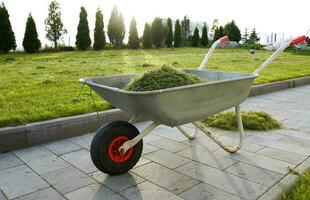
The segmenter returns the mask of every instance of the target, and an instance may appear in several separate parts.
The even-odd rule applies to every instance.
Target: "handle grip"
[[[301,36],[297,38],[293,40],[292,40],[291,44],[296,44],[306,41],[306,37],[305,36]]]
[[[229,41],[229,37],[227,36],[225,36],[219,39],[221,44]]]

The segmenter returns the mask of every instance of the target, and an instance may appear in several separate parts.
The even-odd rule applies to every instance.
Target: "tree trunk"
[[[54,40],[54,46],[56,52],[57,50],[57,40]]]

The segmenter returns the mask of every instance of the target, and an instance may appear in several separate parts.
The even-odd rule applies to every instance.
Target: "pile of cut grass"
[[[163,89],[193,84],[205,82],[206,80],[200,78],[194,75],[188,74],[168,66],[163,66],[158,69],[156,69],[149,71],[138,77],[134,79],[130,82],[128,84],[124,89],[130,91],[150,91]]]
[[[265,131],[268,130],[279,129],[281,126],[281,124],[269,114],[265,112],[257,111],[242,111],[242,118],[244,129],[251,130]],[[207,125],[207,126],[219,128],[227,130],[238,130],[237,120],[236,117],[236,113],[234,112],[224,112],[212,116],[202,121]]]
[[[288,193],[284,194],[282,194],[281,200],[309,200],[310,198],[310,168],[308,168],[303,174],[298,182]]]

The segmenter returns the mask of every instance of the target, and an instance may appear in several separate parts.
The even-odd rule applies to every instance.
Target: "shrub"
[[[254,43],[256,44],[245,44],[244,43],[243,48],[247,49],[251,49],[260,50],[262,47],[262,45],[258,44]]]

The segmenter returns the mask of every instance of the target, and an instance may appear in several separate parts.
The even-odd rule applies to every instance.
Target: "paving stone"
[[[279,129],[281,130],[276,130],[272,132],[286,136],[292,136],[297,137],[302,139],[304,138],[310,140],[310,134],[308,133],[307,133],[300,131],[285,129]]]
[[[181,156],[175,154],[164,150],[158,150],[158,151],[148,154],[143,157],[146,157],[148,159],[165,166],[169,168],[173,169],[186,163],[190,162],[190,160]]]
[[[107,188],[103,185],[99,184],[92,184],[74,191],[69,193],[65,195],[67,199],[72,200],[116,200],[125,200],[124,198]]]
[[[1,170],[13,167],[20,165],[24,164],[23,163],[22,161],[18,159],[15,155],[10,152],[8,153],[0,153],[0,170]]]
[[[181,143],[168,139],[164,138],[159,138],[161,139],[154,140],[148,143],[150,144],[157,147],[174,153],[185,149],[190,147],[188,145]]]
[[[64,140],[62,140],[50,143],[43,145],[46,148],[50,151],[56,154],[57,155],[59,155],[67,153],[81,149],[81,146],[78,145],[74,143],[68,139]]]
[[[185,157],[198,162],[214,167],[220,169],[225,169],[230,166],[236,163],[237,161],[233,159],[217,154],[207,151],[203,149],[191,147],[191,148],[184,150],[178,153],[177,154]]]
[[[298,164],[303,161],[306,157],[305,155],[302,155],[285,151],[283,150],[276,149],[268,147],[266,147],[256,152],[259,154],[275,159],[290,163],[298,165],[296,164]]]
[[[242,146],[241,149],[246,151],[253,152],[253,153],[256,152],[264,147],[264,146],[248,142],[246,138],[245,141],[244,141]],[[225,144],[229,144],[227,145],[233,146],[237,145],[239,141],[239,138],[230,138],[226,136],[221,136],[220,138],[219,136],[219,140],[223,142]]]
[[[143,138],[143,143],[145,144],[150,142],[154,140],[160,139],[161,137],[156,135],[152,132],[150,133],[146,136]]]
[[[95,134],[96,133],[92,133],[84,135],[71,138],[70,140],[76,144],[80,145],[80,146],[89,150],[90,150],[90,148],[91,142]]]
[[[299,179],[300,178],[296,175],[288,174],[288,175],[284,177],[284,178],[271,188],[265,193],[260,197],[259,196],[258,200],[273,200],[278,199],[282,196],[281,195],[285,189],[288,189],[294,185]]]
[[[134,167],[135,168],[145,164],[151,162],[151,161],[143,157],[140,157],[139,161],[138,161]]]
[[[310,140],[305,138],[300,138],[292,136],[287,136],[283,138],[279,141],[282,142],[284,142],[296,145],[304,148],[309,148],[310,150]]]
[[[183,142],[189,139],[183,135],[177,128],[172,128],[165,126],[160,126],[160,128],[154,130],[154,134],[155,134],[159,136],[167,138],[173,140],[177,142]]]
[[[0,200],[7,200],[7,199],[1,190],[0,191]]]
[[[133,169],[132,172],[166,189],[174,193],[179,194],[197,184],[199,182],[198,181],[165,167],[152,162]]]
[[[44,174],[51,171],[67,167],[71,166],[66,162],[60,158],[55,155],[53,156],[42,157],[40,158],[31,160],[26,164],[30,167],[37,173],[40,175]]]
[[[160,149],[156,147],[148,144],[143,144],[143,150],[142,155],[145,155],[152,152],[159,150]]]
[[[140,132],[152,123],[151,121],[147,121],[145,122],[139,122],[134,124],[134,125]]]
[[[273,171],[281,174],[285,174],[288,173],[288,169],[289,167],[294,168],[295,166],[294,164],[288,163],[283,161],[277,160],[264,156],[253,153],[248,152],[241,150],[233,154],[226,152],[223,150],[219,150],[218,152],[223,155],[227,157],[231,158],[259,167]]]
[[[95,180],[73,167],[66,167],[68,168],[64,168],[57,170],[52,171],[42,175],[42,177],[61,193],[64,194],[72,191],[92,183],[95,183]]]
[[[226,171],[230,173],[238,176],[252,181],[265,186],[270,187],[273,185],[283,177],[284,176],[280,174],[272,171],[257,167],[253,166],[240,162],[239,162],[225,170]]]
[[[27,195],[20,197],[14,200],[64,200],[66,199],[57,192],[57,191],[50,187]]]
[[[61,157],[68,162],[82,171],[86,173],[91,173],[97,171],[97,169],[94,165],[92,161],[90,156],[90,152],[84,149],[81,150],[65,154],[64,153]]]
[[[144,182],[128,189],[120,193],[121,195],[125,197],[129,200],[149,200],[147,199],[154,200],[182,200],[182,198],[156,185],[147,181],[145,182]]]
[[[299,171],[297,172],[302,172],[302,173],[307,169],[310,167],[310,157],[306,157],[308,158],[306,159],[295,168],[295,170]]]
[[[226,192],[216,188],[210,185],[203,183],[201,183],[197,185],[181,194],[179,195],[182,197],[188,200],[242,200],[242,199],[238,197]]]
[[[304,155],[306,156],[310,154],[310,148],[306,148],[299,146],[295,144],[291,144],[290,142],[278,141],[270,141],[266,139],[262,136],[258,136],[254,135],[256,136],[251,136],[247,138],[247,140],[253,143],[258,144],[265,146],[282,150],[290,152],[299,154]]]
[[[33,172],[30,168],[25,165],[21,165],[19,166],[3,170],[0,171],[0,188],[8,198],[12,199],[29,193],[34,192],[47,187],[49,186],[43,179]]]
[[[98,171],[96,172],[91,174],[90,176],[97,180],[99,182],[103,184],[109,188],[116,192],[119,192],[130,187],[138,184],[144,181],[145,181],[145,179],[141,177],[129,172],[130,173],[120,174],[122,175],[111,176],[107,174]]]
[[[192,146],[192,147],[201,148],[207,151],[211,152],[217,150],[221,147],[214,142],[207,138],[209,137],[205,136],[200,136],[202,137],[198,137],[192,140],[188,140],[183,142],[185,144]]]
[[[176,169],[178,171],[193,178],[197,179],[203,182],[211,185],[219,189],[223,190],[227,192],[248,200],[255,199],[260,196],[263,192],[267,190],[267,187],[258,184],[239,177],[218,169],[201,164],[197,162],[191,162]]]
[[[53,156],[54,154],[43,148],[39,146],[35,146],[35,147],[28,148],[15,151],[13,153],[22,160],[27,163],[28,162],[31,160],[40,158],[48,156]]]

